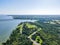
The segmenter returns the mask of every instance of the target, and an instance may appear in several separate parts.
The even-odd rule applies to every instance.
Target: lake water
[[[3,42],[5,42],[9,37],[13,30],[14,29],[15,29],[18,24],[22,22],[34,22],[36,20],[1,20],[0,23],[0,43]]]

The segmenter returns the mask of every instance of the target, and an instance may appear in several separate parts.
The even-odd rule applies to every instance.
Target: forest
[[[16,28],[16,29],[13,30],[9,38],[6,42],[2,43],[2,45],[37,45],[35,44],[39,45],[37,44],[42,45],[60,45],[60,25],[58,24],[53,24],[43,23],[39,21],[34,21],[36,22],[23,22],[19,24]],[[29,37],[29,38],[28,39],[28,37]],[[34,44],[34,42],[35,42],[35,43]]]

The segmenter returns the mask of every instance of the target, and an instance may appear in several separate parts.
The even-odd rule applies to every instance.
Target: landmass
[[[14,29],[10,36],[8,40],[5,42],[1,44],[3,45],[60,45],[60,25],[59,24],[55,24],[45,23],[41,23],[40,21],[37,21],[33,22],[25,22],[21,23],[17,26],[15,30]]]

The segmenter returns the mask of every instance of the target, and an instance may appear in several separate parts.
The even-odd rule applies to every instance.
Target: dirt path
[[[34,32],[30,35],[28,37],[33,43],[33,45],[41,45],[35,41],[32,39],[31,40],[31,36],[35,34],[42,29],[40,27],[40,29]]]

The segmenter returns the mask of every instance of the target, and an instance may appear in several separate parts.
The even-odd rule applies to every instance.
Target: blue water
[[[1,20],[0,23],[0,43],[3,42],[5,42],[9,37],[12,32],[17,26],[19,24],[22,22],[28,22],[26,21],[30,22],[34,22],[36,20]]]

